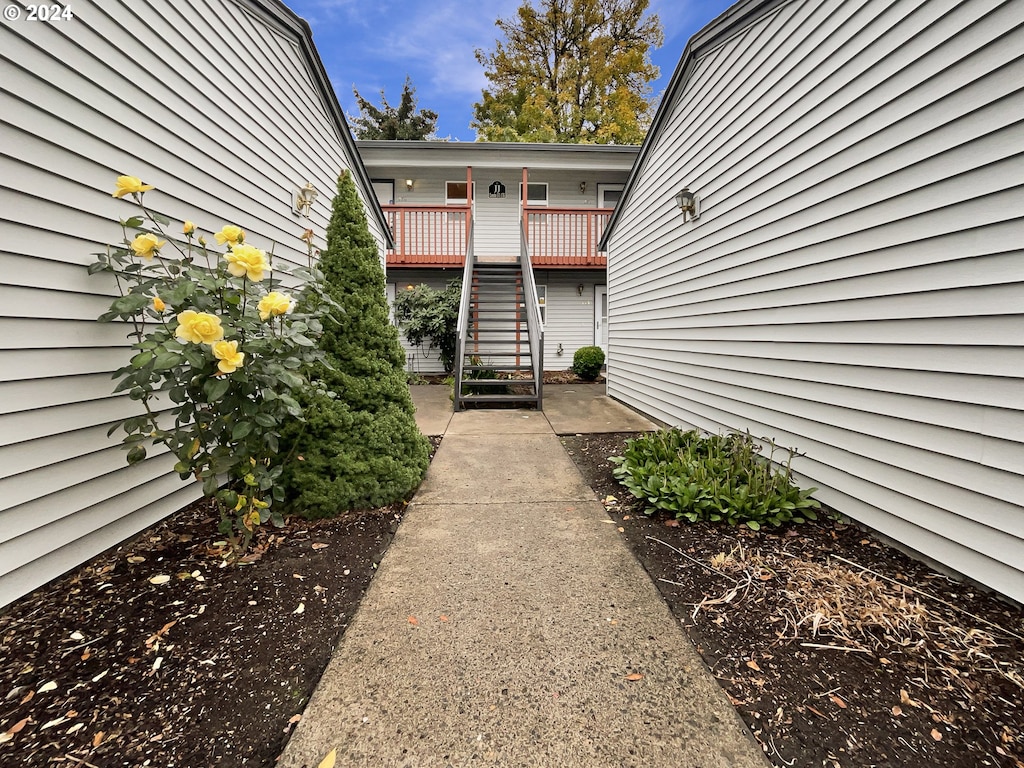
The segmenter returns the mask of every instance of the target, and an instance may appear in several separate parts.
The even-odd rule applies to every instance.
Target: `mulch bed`
[[[209,508],[197,504],[0,611],[0,766],[53,766],[71,768],[242,766],[273,767],[402,518],[402,505],[315,523],[297,521],[263,532],[246,564],[222,566],[225,551]],[[951,580],[886,546],[850,523],[830,521],[761,534],[647,518],[614,480],[607,457],[619,453],[628,434],[563,437],[564,443],[726,692],[775,765],[781,768],[899,766],[1022,768],[1024,613],[970,585]]]
[[[970,584],[952,580],[883,543],[852,523],[824,514],[822,521],[767,533],[645,516],[644,506],[614,481],[608,456],[619,455],[629,434],[569,436],[561,439],[588,482],[603,499],[609,513],[771,761],[781,768],[893,766],[963,768],[1024,765],[1024,612]]]

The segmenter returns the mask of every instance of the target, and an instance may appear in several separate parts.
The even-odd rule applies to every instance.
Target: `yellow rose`
[[[293,305],[293,301],[291,297],[277,291],[273,291],[264,296],[258,303],[258,307],[260,319],[264,321],[268,319],[271,315],[281,315],[290,311]]]
[[[195,230],[195,224],[191,221],[187,220],[183,222],[182,230],[185,235],[191,235]]]
[[[215,237],[218,243],[222,245],[226,243],[233,245],[240,243],[244,241],[245,233],[241,228],[235,225],[225,225],[220,232],[215,233]]]
[[[247,276],[250,280],[257,282],[261,281],[268,266],[265,252],[253,246],[241,244],[232,245],[231,252],[225,255],[225,259],[228,263],[228,271],[235,277]]]
[[[153,186],[143,184],[139,178],[130,176],[119,176],[116,183],[117,187],[116,191],[112,195],[113,197],[120,198],[127,194],[140,194],[148,190],[154,189]]]
[[[135,237],[131,244],[133,250],[137,256],[147,259],[152,259],[156,253],[166,242],[159,239],[155,234],[149,233],[144,233]]]
[[[218,368],[221,373],[230,374],[243,365],[245,354],[238,351],[238,341],[217,341],[211,347],[214,355],[218,360]]]
[[[165,302],[158,296],[153,298],[153,305],[154,309],[158,312],[163,312],[166,307]]]
[[[212,344],[222,339],[224,334],[220,318],[208,313],[200,313],[193,310],[186,310],[176,315],[179,325],[176,331],[176,337],[181,341],[198,344]]]

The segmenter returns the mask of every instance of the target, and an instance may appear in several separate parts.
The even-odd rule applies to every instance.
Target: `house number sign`
[[[501,181],[493,181],[488,188],[488,194],[489,198],[506,198],[506,187]]]

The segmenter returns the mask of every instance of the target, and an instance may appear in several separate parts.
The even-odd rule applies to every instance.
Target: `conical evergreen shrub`
[[[339,180],[327,234],[326,248],[321,254],[319,266],[325,277],[325,290],[341,308],[330,312],[320,344],[331,367],[317,366],[310,375],[335,397],[311,389],[303,399],[306,423],[287,430],[282,439],[293,456],[282,478],[292,510],[312,518],[333,516],[347,510],[371,509],[404,499],[421,482],[429,462],[429,442],[418,430],[404,368],[405,356],[395,327],[389,322],[384,273],[379,260],[377,245],[369,230],[362,205],[351,177],[346,172]]]

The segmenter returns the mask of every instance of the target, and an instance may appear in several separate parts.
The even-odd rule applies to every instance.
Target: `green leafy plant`
[[[280,429],[285,422],[303,418],[297,394],[309,386],[303,369],[324,357],[315,344],[323,329],[320,314],[334,304],[322,293],[322,274],[313,266],[312,231],[304,233],[310,263],[292,269],[247,242],[242,228],[227,224],[214,236],[225,252],[214,252],[192,222],[185,221],[179,236],[166,233],[171,220],[149,209],[143,199],[145,192],[154,188],[135,177],[121,176],[113,196],[133,200],[140,213],[121,222],[122,242],[108,247],[89,268],[90,273],[111,274],[119,294],[99,321],[127,323],[134,356],[113,375],[120,380],[115,389],[141,405],[142,413],[118,422],[108,434],[122,428],[129,464],[146,460],[149,444],[164,444],[177,459],[174,469],[183,479],[198,478],[207,497],[215,497],[221,510],[221,531],[235,542],[237,549],[246,547],[256,526],[266,522],[284,523],[279,506],[285,496],[279,480],[286,457],[280,450]],[[278,275],[291,274],[301,287],[287,292]],[[293,311],[298,301],[306,310]]]
[[[574,355],[572,369],[579,377],[587,381],[594,381],[599,374],[605,360],[605,355],[602,349],[596,346],[587,346],[577,349]]]
[[[286,467],[281,479],[288,492],[289,508],[309,518],[331,517],[349,510],[371,509],[405,499],[420,483],[429,463],[429,442],[419,431],[404,367],[406,357],[395,328],[389,321],[384,274],[378,245],[367,225],[363,204],[350,173],[339,178],[327,232],[327,242],[318,262],[324,275],[326,294],[343,310],[324,316],[324,330],[319,342],[325,361],[310,366],[309,378],[320,386],[300,398],[307,423],[288,427],[283,433],[282,445],[287,445],[297,459]]]
[[[758,531],[762,526],[777,527],[789,522],[801,523],[817,519],[818,502],[810,497],[816,489],[802,490],[793,483],[791,465],[797,454],[794,449],[779,449],[773,440],[765,440],[770,448],[768,457],[763,456],[761,447],[749,434],[703,435],[696,430],[684,431],[675,428],[647,434],[627,441],[623,455],[610,458],[615,465],[614,476],[631,494],[647,503],[646,513],[665,512],[690,522],[701,520],[741,524]],[[775,453],[785,450],[786,458],[783,463],[775,463]]]
[[[469,364],[474,368],[465,371],[465,381],[485,379],[496,379],[500,376],[495,369],[483,368],[477,368],[485,363],[479,355],[472,355],[469,359]],[[507,385],[475,385],[471,384],[463,384],[463,394],[502,394],[508,391]]]
[[[411,345],[420,346],[426,341],[429,349],[437,348],[445,372],[453,372],[457,343],[457,325],[462,286],[461,278],[449,282],[442,291],[435,290],[423,283],[410,290],[397,292],[393,306],[395,319]]]

